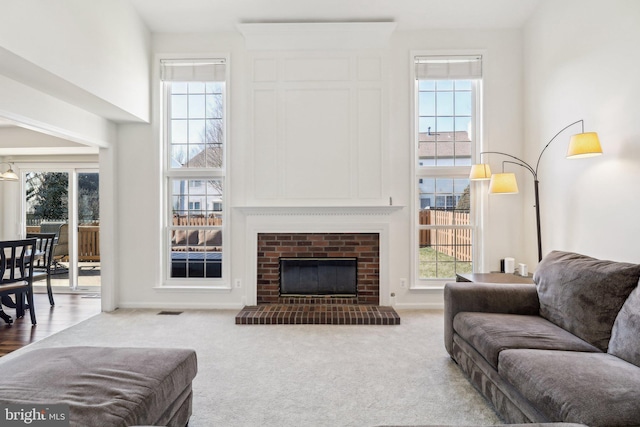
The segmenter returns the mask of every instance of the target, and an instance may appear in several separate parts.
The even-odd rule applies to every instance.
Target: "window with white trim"
[[[164,144],[165,148],[164,185],[166,197],[165,228],[165,238],[166,282],[172,284],[221,284],[224,278],[223,257],[226,226],[224,205],[226,134],[225,130],[227,73],[225,59],[181,59],[177,60],[162,60],[160,65],[163,94]]]
[[[482,68],[482,56],[425,56],[414,56],[415,86],[415,176],[414,183],[417,196],[415,215],[415,275],[418,286],[438,285],[454,278],[459,273],[469,273],[473,271],[473,245],[475,228],[469,175],[473,157],[479,144],[480,104]]]

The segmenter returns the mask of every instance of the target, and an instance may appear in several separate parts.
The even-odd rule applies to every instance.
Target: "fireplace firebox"
[[[356,296],[357,290],[357,258],[344,257],[336,258],[327,257],[321,258],[281,257],[280,262],[280,296],[303,295],[323,295]]]

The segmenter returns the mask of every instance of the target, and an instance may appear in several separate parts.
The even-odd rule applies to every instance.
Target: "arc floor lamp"
[[[545,146],[538,157],[535,167],[517,157],[507,153],[495,151],[489,151],[481,152],[480,156],[487,154],[494,154],[508,157],[513,160],[503,160],[503,171],[500,173],[492,174],[488,164],[476,164],[472,166],[470,177],[472,181],[490,180],[489,193],[496,194],[514,194],[518,193],[517,181],[514,173],[504,173],[504,164],[507,163],[518,165],[529,171],[533,175],[534,183],[534,191],[536,215],[538,254],[538,260],[542,260],[542,250],[540,216],[539,189],[538,170],[542,156],[551,143],[563,132],[570,127],[580,123],[582,127],[582,132],[572,136],[570,140],[567,154],[567,158],[584,158],[603,154],[597,133],[593,132],[584,132],[584,120],[579,120],[566,126],[557,133]]]

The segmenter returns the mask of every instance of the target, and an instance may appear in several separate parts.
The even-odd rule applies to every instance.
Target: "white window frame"
[[[455,280],[455,278],[440,278],[426,279],[420,278],[419,270],[420,266],[418,232],[420,228],[419,221],[420,193],[419,183],[421,179],[430,178],[468,178],[471,166],[418,166],[419,113],[418,84],[415,67],[416,57],[431,56],[447,57],[462,56],[482,56],[483,69],[486,65],[486,52],[482,51],[443,51],[410,51],[410,80],[412,101],[411,105],[412,147],[411,171],[413,192],[414,196],[411,200],[411,218],[412,222],[410,243],[411,247],[411,276],[410,289],[443,289],[446,283]],[[470,200],[471,206],[470,217],[472,222],[471,226],[462,226],[448,225],[441,228],[470,228],[472,232],[472,265],[475,270],[481,264],[484,244],[483,237],[481,232],[486,204],[483,199],[476,194],[475,187],[470,181]],[[471,150],[471,164],[475,163],[475,159],[479,157],[484,139],[483,124],[483,108],[484,100],[483,81],[487,76],[483,70],[483,75],[474,86],[473,130],[475,146]]]
[[[224,61],[226,67],[223,97],[223,114],[222,123],[224,138],[222,168],[171,168],[170,138],[170,121],[168,115],[169,85],[165,85],[163,80],[159,77],[161,109],[160,113],[161,126],[162,168],[163,207],[162,220],[162,264],[163,278],[161,287],[166,289],[177,288],[184,290],[189,288],[200,289],[216,289],[231,290],[230,269],[231,261],[229,212],[230,188],[227,168],[230,136],[228,124],[229,120],[229,100],[228,93],[230,85],[230,62],[228,53],[210,53],[212,54],[190,56],[186,55],[156,55],[156,66],[160,69],[162,60],[191,60],[198,61],[214,59]],[[222,278],[171,278],[171,242],[169,236],[169,229],[172,225],[172,199],[170,183],[172,179],[198,180],[205,181],[215,179],[222,181],[223,193],[222,226],[191,227],[199,229],[204,228],[214,230],[219,228],[222,232]]]

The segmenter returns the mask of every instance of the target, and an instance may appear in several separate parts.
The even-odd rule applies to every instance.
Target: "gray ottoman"
[[[3,363],[0,358],[0,404],[38,405],[65,404],[70,408],[70,426],[114,426],[155,425],[185,427],[191,414],[192,392],[192,381],[197,372],[196,352],[188,349],[150,348],[87,347],[58,347],[33,350]]]

